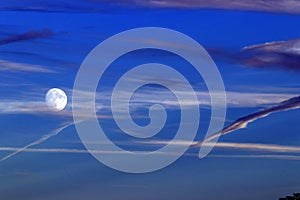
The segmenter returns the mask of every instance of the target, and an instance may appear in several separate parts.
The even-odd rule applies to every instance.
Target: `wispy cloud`
[[[36,39],[39,38],[48,37],[54,35],[54,34],[51,30],[47,29],[42,29],[44,30],[33,30],[25,32],[25,33],[14,35],[0,39],[0,45],[3,45],[11,43],[23,41]]]
[[[300,107],[300,96],[281,102],[280,104],[252,114],[241,118],[237,120],[227,127],[220,131],[214,134],[208,138],[203,142],[194,142],[193,146],[205,145],[206,146],[212,145],[216,147],[229,148],[243,149],[265,151],[277,152],[281,152],[300,153],[300,147],[272,145],[260,144],[251,144],[229,143],[214,143],[212,144],[208,142],[218,136],[227,134],[238,129],[245,128],[247,124],[260,118],[267,116],[272,113],[286,110],[295,109]],[[50,133],[45,135],[39,139],[21,148],[15,149],[17,150],[10,154],[1,159],[0,158],[0,162],[10,158],[15,155],[23,151],[30,151],[29,148],[45,141],[48,139],[57,135],[64,129],[74,124],[74,122],[71,122],[57,129]],[[163,141],[152,141],[147,144],[155,145],[159,144],[163,144]],[[187,145],[182,141],[178,141],[177,143],[173,141],[173,145]],[[188,144],[190,145],[190,141]]]
[[[0,113],[3,114],[8,114],[13,113],[17,114],[24,113],[33,113],[38,112],[49,111],[49,109],[46,104],[45,101],[24,101],[20,100],[18,101],[6,100],[4,101],[0,101]]]
[[[73,117],[71,102],[69,102],[64,110],[58,112],[48,107],[44,99],[38,100],[25,100],[20,98],[19,100],[11,99],[4,100],[0,101],[0,114],[21,114],[42,115],[52,115],[64,117]],[[92,105],[90,104],[84,104],[87,102],[83,102],[81,106],[82,108],[89,107]],[[106,115],[97,115],[98,118],[111,118],[110,116]],[[91,115],[81,115],[82,117],[89,118],[94,117]],[[96,109],[100,111],[101,108]]]
[[[212,145],[216,147],[223,148],[228,148],[242,150],[260,151],[267,152],[277,152],[284,153],[300,153],[300,146],[288,146],[269,144],[264,144],[246,143],[231,143],[223,142],[219,142],[215,144],[213,143],[209,143],[203,144],[208,146]]]
[[[44,67],[39,65],[35,65],[23,63],[14,62],[6,60],[0,60],[0,73],[1,71],[6,72],[26,72],[43,73],[56,73],[55,71]]]
[[[241,158],[246,159],[244,158],[261,159],[270,159],[287,160],[293,160],[298,161],[300,160],[300,156],[294,155],[278,155],[270,154],[272,155],[267,154],[259,155],[226,155],[215,154],[211,155],[208,155],[208,157],[215,158],[231,158],[235,159],[237,158]]]
[[[46,153],[82,153],[86,154],[91,153],[100,153],[98,154],[105,153],[117,153],[119,152],[111,151],[101,151],[97,150],[93,151],[88,151],[84,149],[76,149],[58,148],[25,148],[25,150],[22,146],[22,148],[12,147],[0,147],[0,151],[6,151],[11,152],[9,151],[16,152],[23,152]]]
[[[1,10],[27,11],[48,12],[99,12],[108,11],[113,8],[120,7],[135,7],[158,8],[169,8],[192,9],[214,8],[218,9],[241,10],[253,11],[268,12],[279,13],[300,14],[300,5],[299,1],[295,0],[275,0],[271,1],[257,0],[221,0],[202,1],[196,0],[125,0],[120,0],[112,1],[102,0],[76,1],[76,2],[68,0],[63,2],[63,5],[60,1],[54,0],[50,3],[52,4],[35,1],[25,1],[16,5],[9,1],[4,1],[0,7]]]
[[[241,143],[225,142],[211,143],[209,142],[201,144],[200,144],[196,141],[192,143],[193,148],[195,146],[199,146],[203,145],[208,146],[212,146],[217,148],[221,148],[239,150],[255,151],[264,152],[285,153],[300,153],[300,146],[289,146],[270,144],[250,143]],[[169,142],[171,141],[163,140],[154,140],[152,141],[138,141],[134,142],[137,144],[146,145],[170,145]],[[192,144],[190,143],[192,142],[181,140],[177,140],[179,141],[172,141],[172,145],[180,145],[184,146]]]
[[[72,116],[72,110],[74,106],[84,109],[89,108],[94,105],[94,102],[88,102],[85,97],[93,95],[88,91],[78,91],[80,99],[77,99],[77,103],[73,105],[71,102],[68,102],[67,108],[61,112],[53,112],[47,106],[45,102],[45,92],[47,89],[43,88],[33,92],[28,92],[24,91],[19,94],[15,94],[15,98],[4,99],[0,100],[0,114],[8,114],[29,113],[35,114],[46,113],[50,113],[58,115]],[[295,96],[295,93],[282,93],[282,90],[278,93],[275,92],[271,93],[261,93],[228,91],[226,92],[227,100],[227,107],[259,107],[269,105],[274,105],[281,101]],[[149,105],[158,104],[162,104],[167,109],[180,109],[177,99],[168,91],[157,88],[146,88],[134,94],[128,106],[135,110],[149,108]],[[206,107],[210,107],[210,93],[197,91],[194,93],[197,95],[198,101],[186,101],[182,102],[182,109],[190,108],[195,106]],[[111,95],[110,91],[97,92],[96,95],[95,105],[97,111],[106,111],[111,109],[110,105]],[[118,95],[118,101],[122,104],[124,100],[123,96],[127,96],[126,90]],[[72,94],[73,90],[69,88],[63,88],[68,94]],[[178,91],[176,92],[181,93],[184,95],[192,95],[185,91]]]
[[[193,0],[181,0],[177,1],[169,0],[144,0],[138,1],[132,0],[122,1],[125,2],[133,2],[140,6],[147,7],[171,8],[189,8],[193,9],[206,8],[211,8],[224,9],[237,10],[260,11],[269,12],[284,13],[299,14],[300,5],[299,1],[295,0],[277,0],[273,1],[255,0],[249,1],[251,0],[222,0],[224,1],[216,0],[205,1]]]
[[[216,133],[205,139],[205,141],[198,143],[201,145],[218,137],[243,128],[246,128],[248,124],[260,118],[266,117],[267,116],[273,113],[278,112],[294,109],[296,109],[300,107],[300,95],[296,97],[292,98],[282,102],[275,106],[273,106],[268,108],[254,113],[240,118],[235,121],[220,131]]]
[[[268,152],[273,154],[215,154],[208,155],[208,157],[217,158],[253,158],[270,159],[293,160],[300,160],[300,155],[293,155],[296,153],[300,153],[300,147],[294,146],[287,146],[267,144],[240,143],[222,143],[212,144],[208,143],[204,145],[215,145],[216,148],[226,148],[231,149],[252,151],[263,152]],[[118,151],[96,150],[77,149],[61,148],[32,148],[4,147],[0,147],[0,151],[13,152],[9,158],[13,156],[17,153],[23,152],[40,153],[59,153],[92,154],[90,153],[97,154],[127,154],[130,152],[124,151]],[[144,143],[138,142],[139,145],[143,144],[154,145],[168,144],[168,141],[149,141],[151,142]],[[157,152],[157,156],[175,156],[180,155],[176,152]],[[186,145],[187,142],[183,141],[178,141],[172,145]],[[188,152],[183,155],[187,156],[197,156],[197,153]],[[289,154],[274,154],[275,153],[291,153]],[[147,154],[147,150],[146,152],[140,151],[143,153]]]
[[[178,101],[174,94],[179,94],[181,95],[192,96],[194,93],[197,97],[197,101],[187,100],[180,102],[183,107],[183,109],[192,107],[199,106],[207,107],[211,105],[211,94],[213,93],[219,96],[218,92],[207,92],[195,87],[195,90],[190,92],[181,90],[179,85],[177,90],[171,92],[175,92],[172,94],[169,90],[164,89],[155,87],[150,87],[144,88],[133,94],[128,94],[126,88],[118,94],[118,100],[122,105],[126,99],[121,97],[132,96],[130,103],[131,107],[143,108],[151,104],[161,104],[165,106],[165,108],[169,108],[171,109],[179,105]],[[227,107],[256,107],[261,106],[272,105],[276,104],[281,101],[291,98],[297,94],[296,92],[283,93],[282,91],[278,92],[248,92],[244,90],[243,92],[237,91],[226,91],[226,97]],[[96,94],[96,100],[103,106],[111,100],[111,95],[109,91],[104,91]],[[82,98],[84,99],[84,94],[89,93],[85,90],[82,94]],[[140,81],[136,78],[135,83],[137,83]],[[174,84],[181,84],[176,82],[174,80]]]
[[[4,56],[13,57],[15,57],[21,60],[36,61],[34,62],[44,63],[48,65],[46,66],[64,66],[64,68],[71,68],[73,69],[80,65],[80,62],[73,61],[69,59],[67,59],[59,53],[57,52],[58,57],[54,57],[53,55],[46,54],[49,53],[49,49],[48,49],[44,51],[35,52],[34,53],[35,49],[30,49],[34,51],[29,52],[28,48],[25,51],[21,49],[11,49],[13,48],[8,49],[2,48],[4,49],[0,49],[0,54]]]
[[[294,39],[292,40],[281,41],[267,42],[262,44],[258,44],[244,47],[240,53],[237,59],[241,59],[242,63],[249,66],[262,67],[279,67],[297,71],[300,71],[300,65],[299,67],[300,59],[300,39]]]
[[[217,59],[228,62],[235,63],[245,66],[261,68],[279,68],[287,70],[296,71],[300,71],[299,63],[300,61],[300,39],[298,38],[296,39],[287,40],[279,41],[272,41],[259,44],[249,45],[242,48],[236,51],[227,49],[209,48],[208,51]]]

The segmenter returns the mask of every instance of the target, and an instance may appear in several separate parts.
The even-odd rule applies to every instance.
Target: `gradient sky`
[[[85,150],[72,123],[72,105],[70,100],[66,108],[63,112],[53,112],[48,109],[44,101],[46,92],[51,88],[56,87],[63,89],[70,99],[76,74],[83,60],[94,47],[110,36],[129,29],[143,27],[162,27],[176,30],[189,36],[198,42],[208,51],[218,67],[226,87],[228,108],[225,126],[240,118],[272,106],[299,95],[300,85],[300,29],[299,2],[275,0],[269,7],[256,0],[257,8],[247,1],[242,4],[227,3],[218,4],[214,1],[202,4],[194,0],[173,2],[167,1],[136,1],[124,0],[109,4],[105,1],[54,1],[41,3],[37,1],[1,1],[0,6],[0,128],[0,199],[21,200],[31,200],[132,199],[228,199],[232,200],[275,199],[300,191],[300,142],[299,109],[278,112],[255,121],[243,129],[239,129],[220,137],[219,142],[210,154],[204,159],[198,159],[199,147],[193,147],[182,157],[166,168],[155,172],[144,174],[129,174],[110,169],[99,162]],[[173,137],[178,127],[179,117],[178,106],[164,102],[175,98],[164,88],[152,84],[139,89],[133,97],[133,116],[144,116],[133,119],[139,124],[144,125],[148,123],[147,110],[152,103],[162,101],[168,109],[168,121],[160,134],[146,141],[136,140],[121,133],[114,121],[109,110],[109,94],[119,77],[133,66],[150,62],[156,62],[173,66],[187,77],[197,92],[201,107],[201,123],[195,142],[202,140],[210,119],[209,94],[201,77],[195,75],[189,64],[175,55],[163,51],[146,50],[132,52],[123,56],[113,63],[101,82],[106,88],[98,88],[97,99],[98,112],[101,117],[99,121],[107,132],[109,138],[119,144],[122,148],[132,150],[152,150],[161,147],[165,141]],[[2,161],[8,155],[48,134],[56,135]]]

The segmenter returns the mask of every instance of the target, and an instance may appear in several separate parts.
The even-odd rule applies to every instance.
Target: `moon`
[[[62,90],[58,88],[53,88],[49,90],[48,91],[45,98],[47,106],[51,109],[55,111],[60,111],[64,109],[66,107],[67,103],[67,97],[66,93]]]

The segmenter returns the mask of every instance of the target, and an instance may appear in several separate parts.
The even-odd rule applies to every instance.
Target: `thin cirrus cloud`
[[[213,143],[207,143],[203,145],[211,146],[209,145],[214,146],[220,148],[228,148],[242,150],[266,152],[286,153],[300,153],[300,147],[298,146],[288,146],[269,144],[263,144],[245,143],[235,143],[223,142],[219,142],[215,144]]]
[[[300,160],[300,155],[294,155],[300,153],[300,147],[294,146],[287,146],[268,144],[242,143],[228,143],[224,142],[215,144],[207,143],[204,145],[212,145],[216,148],[222,148],[238,150],[243,150],[259,152],[264,154],[225,154],[227,155],[212,154],[207,157],[218,158],[255,158],[272,159],[295,160]],[[9,152],[14,152],[1,159],[0,158],[0,162],[1,162],[21,152],[42,153],[60,153],[91,154],[89,153],[98,154],[128,154],[128,151],[116,151],[98,150],[96,149],[92,150],[80,149],[58,148],[34,148],[24,147],[20,148],[16,147],[0,147],[0,151]],[[148,142],[142,142],[134,143],[132,144],[145,145],[168,145],[170,141],[150,141]],[[161,156],[175,156],[179,154],[176,152],[155,152]],[[178,141],[172,144],[175,145],[186,145],[191,143],[183,141]],[[184,154],[186,156],[197,156],[196,153],[189,152]],[[42,139],[37,142],[32,144],[31,146],[38,144],[42,142]],[[284,154],[274,154],[275,153],[286,153]],[[266,152],[273,154],[265,154]]]
[[[28,0],[16,3],[13,1],[4,0],[0,9],[1,10],[27,11],[50,12],[107,12],[113,8],[119,7],[142,8],[151,8],[153,9],[158,8],[191,9],[202,9],[211,8],[215,9],[238,10],[255,11],[264,12],[281,13],[296,14],[300,14],[300,2],[296,0],[275,0],[271,1],[257,0],[213,0],[209,1],[189,0],[176,0],[178,1],[170,0],[118,0],[114,1],[100,0],[91,0],[85,1],[81,0],[76,2],[69,0],[65,1],[62,5],[58,0],[54,0],[49,3],[33,0]]]
[[[28,64],[26,63],[14,62],[6,60],[0,60],[0,74],[1,72],[1,71],[6,72],[25,72],[42,73],[56,73],[56,71],[49,69],[39,65]]]
[[[55,71],[51,70],[39,65],[35,65],[31,64],[16,62],[11,61],[2,59],[1,61],[0,59],[0,73],[1,71],[10,72],[25,72],[46,73],[56,73]],[[33,30],[25,32],[26,33],[18,34],[2,38],[0,38],[0,45],[6,45],[12,43],[20,42],[25,41],[41,38],[53,36],[54,34],[51,30],[47,29],[42,29],[44,30]]]
[[[47,113],[65,116],[72,116],[71,109],[75,107],[82,109],[90,108],[95,103],[85,100],[95,93],[87,91],[75,91],[80,94],[76,104],[71,104],[70,102],[65,110],[60,112],[54,112],[46,106],[44,95],[41,91],[45,91],[47,90],[38,88],[33,92],[27,91],[29,92],[24,91],[20,94],[16,94],[14,98],[4,99],[0,100],[0,114],[18,114],[22,113],[33,114],[43,114]],[[273,92],[269,93],[257,92],[259,93],[249,92],[227,91],[226,95],[227,97],[227,107],[257,107],[275,105],[280,102],[290,98],[296,95],[296,91],[292,90],[288,93],[276,92],[277,88]],[[135,110],[149,108],[149,105],[158,104],[163,105],[166,109],[175,110],[179,109],[178,100],[167,90],[163,90],[159,88],[146,88],[134,94],[129,94],[125,91],[122,91],[119,95],[118,101],[122,104],[124,103],[124,96],[132,96],[132,98],[128,105]],[[208,92],[196,91],[195,93],[199,101],[188,101],[181,102],[182,109],[188,109],[196,106],[202,108],[210,107],[210,95]],[[111,92],[106,90],[101,92],[96,92],[95,106],[97,111],[106,111],[111,109],[110,103],[111,97]],[[182,93],[182,95],[192,95],[187,91],[175,91],[175,93]],[[65,88],[66,94],[72,94],[73,90],[70,88]],[[103,115],[98,117],[104,117]]]
[[[247,116],[239,119],[233,123],[229,126],[225,128],[221,131],[210,137],[215,137],[217,136],[226,134],[232,131],[237,130],[244,127],[250,122],[262,117],[266,116],[269,114],[285,110],[294,109],[300,107],[300,95],[299,97],[295,97],[286,101],[283,102],[276,106],[271,107],[262,111]],[[1,162],[8,159],[21,152],[26,151],[31,147],[42,143],[50,138],[51,138],[57,135],[63,130],[68,127],[75,124],[73,123],[75,122],[70,122],[66,124],[48,134],[44,135],[39,139],[21,148],[18,148],[17,150],[2,158],[0,161]],[[265,149],[276,150],[277,147],[271,148],[267,146],[259,146],[253,147],[253,144],[252,146],[253,148],[260,149]],[[236,148],[252,148],[249,144],[245,146],[241,146],[231,144],[231,146],[229,144],[229,148],[230,147],[234,146]],[[206,145],[210,144],[206,142],[204,142],[194,144],[192,145],[196,146],[200,144],[202,145]],[[176,145],[180,145],[182,143],[175,143]],[[288,150],[295,150],[295,148],[292,148]],[[228,146],[224,145],[221,147],[228,147]],[[205,141],[212,139],[213,138],[209,138]],[[220,143],[221,144],[217,144],[217,146],[222,144]]]
[[[300,107],[300,96],[298,96],[285,101],[276,106],[271,107],[266,109],[247,116],[241,118],[237,120],[230,125],[219,132],[206,139],[205,142],[195,142],[192,144],[193,146],[206,145],[214,145],[215,147],[241,149],[249,150],[266,151],[277,152],[300,153],[300,147],[288,146],[271,145],[263,144],[252,144],[230,143],[221,143],[213,144],[206,142],[216,137],[226,134],[233,131],[246,127],[247,124],[259,118],[264,117],[272,113],[286,110],[295,109]],[[31,147],[40,144],[53,137],[59,134],[63,130],[68,127],[74,125],[74,122],[69,122],[57,129],[43,136],[37,140],[21,148],[11,149],[13,148],[5,148],[1,150],[8,151],[14,151],[6,156],[0,159],[0,162],[4,161],[24,151],[31,151],[38,152],[39,150],[33,151],[35,150],[30,150]],[[44,150],[39,151],[42,152],[51,152],[82,153],[81,150],[73,152],[73,150],[48,150],[50,151]],[[162,141],[152,141],[147,144],[153,145],[162,144]],[[172,142],[175,145],[182,145],[187,144],[183,141]],[[115,152],[108,152],[111,153],[117,153]]]
[[[169,0],[150,0],[132,1],[128,0],[126,1],[121,1],[127,3],[132,2],[136,3],[136,5],[145,7],[160,8],[191,8],[189,9],[210,8],[223,9],[236,10],[259,11],[266,12],[285,13],[296,14],[300,14],[300,2],[296,0],[277,0],[273,1],[255,0],[249,1],[251,0],[221,0],[223,1],[217,0],[206,1],[192,0],[181,0],[177,1]]]
[[[271,144],[251,143],[241,143],[227,142],[223,142],[213,143],[207,142],[200,145],[211,146],[212,146],[216,148],[231,149],[236,150],[243,150],[252,151],[263,152],[284,153],[300,153],[300,146],[291,146],[279,145]],[[145,145],[167,145],[171,142],[170,141],[162,140],[155,140],[151,141],[147,141],[143,142],[141,141],[137,141],[136,144]],[[190,141],[178,140],[176,141],[172,141],[172,145],[180,145],[184,146],[189,145],[192,143]],[[200,143],[194,142],[191,144],[194,146]]]
[[[300,160],[300,156],[294,155],[277,155],[271,154],[253,155],[222,155],[219,154],[215,155],[208,155],[208,157],[217,158],[235,158],[233,159],[240,158],[244,158],[261,159],[271,159],[288,160],[293,160],[298,161]]]
[[[45,101],[41,100],[1,100],[0,103],[0,114],[24,114],[41,115],[50,114],[60,116],[72,116],[72,112],[67,107],[65,110],[58,112],[54,111],[48,107]]]

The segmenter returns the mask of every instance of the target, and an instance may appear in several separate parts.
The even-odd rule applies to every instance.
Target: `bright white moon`
[[[58,88],[53,88],[49,90],[46,95],[46,103],[48,107],[56,111],[60,111],[64,109],[66,107],[67,103],[67,96],[64,91]]]

